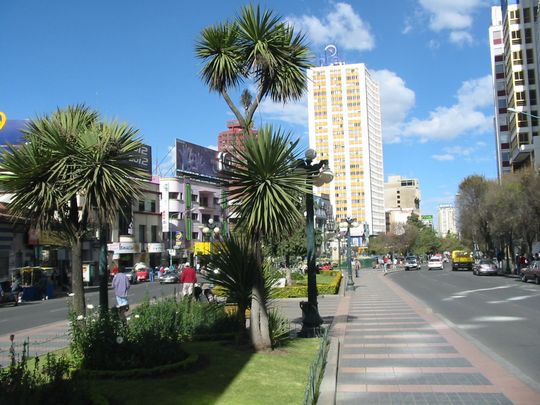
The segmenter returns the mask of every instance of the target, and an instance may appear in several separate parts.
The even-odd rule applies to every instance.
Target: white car
[[[428,262],[428,270],[434,270],[436,269],[443,270],[443,262],[441,258],[439,257],[433,256],[435,257],[431,257]]]

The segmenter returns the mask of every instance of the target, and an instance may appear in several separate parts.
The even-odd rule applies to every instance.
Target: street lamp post
[[[308,298],[308,302],[302,301],[300,304],[303,314],[301,336],[309,337],[315,335],[323,321],[318,311],[316,277],[316,262],[314,220],[314,212],[313,185],[319,187],[332,181],[333,175],[328,166],[328,160],[322,160],[318,163],[314,164],[312,163],[316,156],[316,151],[309,149],[305,152],[305,160],[299,160],[298,167],[305,170],[307,182],[309,188],[306,193],[306,228],[307,250]]]
[[[352,268],[351,245],[351,227],[355,228],[358,227],[358,224],[354,218],[347,217],[344,221],[340,223],[340,227],[347,229],[346,233],[347,241],[347,279],[346,290],[349,291],[354,290],[354,281],[352,275]]]

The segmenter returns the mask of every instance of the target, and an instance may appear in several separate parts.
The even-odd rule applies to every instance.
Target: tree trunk
[[[80,237],[73,244],[71,248],[71,254],[72,258],[71,265],[72,281],[73,305],[73,309],[77,315],[85,315],[85,308],[86,310],[84,291],[82,271],[82,242]]]
[[[256,266],[252,289],[252,299],[250,325],[252,344],[256,351],[265,351],[271,349],[271,343],[269,325],[269,320],[264,292],[264,283],[262,257],[262,253],[260,239],[257,234],[255,237],[256,255]]]
[[[107,311],[109,306],[108,299],[108,282],[107,259],[107,226],[101,226],[99,232],[100,255],[99,256],[99,301],[100,309],[103,313]]]

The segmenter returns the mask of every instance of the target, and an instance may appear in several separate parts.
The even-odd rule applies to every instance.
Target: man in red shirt
[[[180,281],[183,285],[182,290],[182,296],[184,297],[187,295],[192,295],[193,291],[194,285],[197,281],[196,270],[187,263],[186,263],[180,277]]]

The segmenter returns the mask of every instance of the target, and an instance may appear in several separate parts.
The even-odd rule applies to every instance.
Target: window
[[[524,8],[523,11],[523,17],[524,23],[528,23],[531,22],[531,13],[529,8]]]
[[[220,220],[220,219],[219,215],[214,215],[213,219],[215,223],[216,222],[219,222]]]
[[[525,31],[525,43],[532,43],[532,30],[530,28],[526,28]]]
[[[158,226],[156,225],[152,225],[151,228],[151,242],[153,243],[158,242]]]
[[[192,238],[193,240],[197,240],[199,235],[198,236],[198,232],[192,232]]]
[[[139,225],[139,242],[142,243],[146,243],[146,225]]]
[[[518,106],[522,106],[526,105],[526,99],[525,92],[516,92],[515,95],[516,105]],[[524,114],[519,114],[522,115]]]
[[[534,117],[531,116],[531,126],[538,126],[538,118]],[[531,115],[538,116],[538,111],[532,110],[531,113]]]
[[[200,204],[200,205],[204,207],[208,207],[208,197],[201,197]]]
[[[516,51],[512,52],[512,60],[515,65],[521,65],[523,62],[522,53],[521,49],[520,51]]]
[[[522,71],[516,71],[518,72],[514,72],[514,75],[515,85],[523,85],[524,83],[524,72]]]
[[[198,202],[198,197],[200,197],[196,194],[192,194],[192,202]]]
[[[142,212],[146,211],[145,210],[145,201],[143,200],[139,200],[138,205],[138,210]]]
[[[519,146],[529,144],[529,133],[525,132],[527,133],[520,133],[519,136]]]
[[[150,203],[150,212],[156,212],[156,200],[151,200]]]
[[[512,39],[511,43],[514,44],[520,44],[521,42],[521,34],[519,30],[515,30],[511,31],[511,37]]]
[[[198,220],[198,213],[192,213],[191,217],[193,221],[194,220]]]
[[[528,49],[526,50],[527,64],[533,64],[534,62],[534,53],[533,49]]]
[[[169,194],[168,198],[171,199],[177,199],[178,197],[178,192],[169,192]]]
[[[534,85],[535,83],[535,73],[534,69],[529,69],[527,72],[528,80],[528,84],[530,85]]]
[[[530,104],[531,106],[536,105],[537,105],[537,103],[536,90],[532,89],[534,90],[529,90],[529,96]]]

